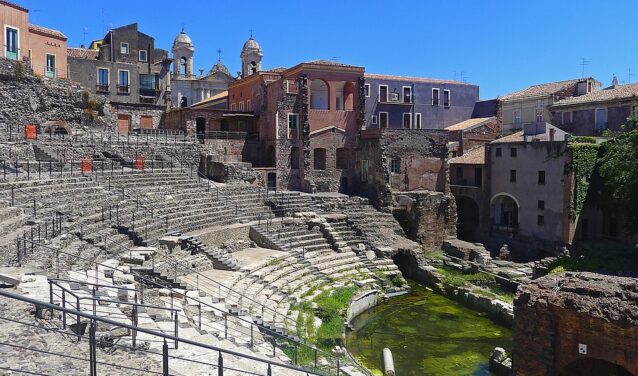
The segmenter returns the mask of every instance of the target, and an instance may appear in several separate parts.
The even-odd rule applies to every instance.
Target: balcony
[[[160,92],[159,88],[142,88],[142,86],[139,90],[139,92],[140,96],[153,97],[157,97],[160,93]]]
[[[130,86],[128,85],[118,85],[117,88],[117,93],[120,94],[129,94],[130,92]]]
[[[18,60],[18,55],[17,51],[8,51],[8,49],[5,53],[6,58],[9,59],[14,60]]]
[[[96,91],[99,93],[108,93],[110,92],[110,88],[108,84],[97,84],[96,87]]]

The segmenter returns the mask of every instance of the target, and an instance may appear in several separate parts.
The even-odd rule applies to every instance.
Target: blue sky
[[[629,69],[636,70],[631,82],[638,82],[638,49],[635,37],[638,33],[638,0],[612,1],[588,0],[573,1],[527,0],[480,1],[462,0],[413,1],[392,0],[252,1],[153,1],[133,0],[71,1],[13,0],[31,10],[31,22],[60,30],[69,36],[69,46],[80,46],[86,29],[86,42],[102,37],[109,25],[116,27],[135,22],[140,23],[140,30],[156,38],[156,47],[168,49],[183,25],[195,44],[195,68],[208,70],[217,61],[217,49],[222,49],[222,59],[233,73],[240,69],[239,52],[251,29],[264,51],[264,68],[291,66],[301,61],[316,59],[335,59],[341,62],[364,66],[367,72],[465,80],[480,85],[482,99],[487,99],[526,87],[530,84],[581,77],[581,59],[586,58],[585,75],[595,77],[607,85],[615,73],[621,81],[629,82]]]

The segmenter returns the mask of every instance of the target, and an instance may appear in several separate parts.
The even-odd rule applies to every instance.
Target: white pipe
[[[384,375],[385,376],[395,376],[395,372],[394,368],[393,357],[390,349],[389,348],[385,348],[384,347],[383,352]]]

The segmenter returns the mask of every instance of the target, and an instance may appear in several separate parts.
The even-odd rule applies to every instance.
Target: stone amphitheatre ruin
[[[204,177],[198,167],[206,146],[182,134],[172,133],[125,137],[109,131],[103,118],[96,117],[82,88],[66,81],[43,81],[25,70],[17,78],[14,63],[0,59],[0,114],[0,326],[0,374],[103,374],[242,375],[371,374],[338,345],[327,351],[305,340],[326,323],[314,301],[323,294],[349,289],[351,303],[344,321],[387,297],[404,293],[408,286],[402,274],[434,286],[441,286],[433,267],[423,264],[422,245],[407,239],[403,228],[391,213],[377,210],[366,199],[338,194],[310,194],[288,191],[271,191],[245,183],[218,183]],[[574,347],[587,339],[592,353],[635,373],[636,349],[628,344],[636,329],[636,281],[571,274],[564,277],[543,278],[518,291],[514,329],[514,369],[525,375],[556,374],[566,367],[588,368]],[[449,238],[442,247],[461,269],[480,267],[517,284],[526,284],[535,277],[532,265],[492,259],[483,247]],[[487,312],[490,317],[512,326],[514,306],[476,295],[464,288],[452,292],[456,299]],[[46,132],[28,140],[27,123],[43,124]],[[602,330],[579,337],[579,324],[589,323]],[[403,198],[407,203],[430,200],[416,196]],[[433,237],[446,235],[428,225]]]
[[[241,374],[252,372],[275,374],[337,373],[362,374],[362,368],[341,352],[325,352],[305,342],[296,321],[307,320],[314,327],[320,319],[301,315],[297,308],[324,292],[346,286],[356,286],[363,303],[402,292],[407,284],[390,256],[401,248],[408,251],[419,246],[407,239],[391,214],[378,212],[364,199],[338,195],[309,195],[296,192],[273,192],[249,184],[215,182],[202,177],[197,168],[203,145],[181,134],[122,137],[98,127],[81,126],[87,116],[80,88],[62,81],[42,82],[27,72],[18,81],[9,64],[2,62],[3,87],[0,96],[11,104],[1,109],[0,244],[2,285],[17,287],[1,290],[20,299],[1,299],[3,332],[1,369],[76,375],[98,367],[103,374],[140,373],[151,370],[166,374]],[[53,119],[69,122],[72,134],[41,134],[37,139],[29,140],[24,127],[27,122],[43,122]],[[29,344],[42,344],[46,351],[28,351]],[[135,157],[141,154],[146,155],[143,167]]]

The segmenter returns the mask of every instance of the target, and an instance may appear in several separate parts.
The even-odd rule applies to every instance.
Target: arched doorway
[[[465,196],[460,196],[456,199],[457,209],[457,235],[459,239],[471,242],[475,242],[477,237],[477,232],[479,224],[479,206],[473,199]]]
[[[197,117],[196,120],[196,136],[202,143],[205,138],[206,126],[206,119],[201,117]]]
[[[493,230],[508,232],[515,232],[518,230],[519,220],[519,205],[517,200],[512,196],[506,193],[501,193],[494,196],[491,201],[490,213]]]
[[[326,82],[320,79],[316,79],[311,82],[311,109],[329,110],[329,90],[328,86]]]
[[[559,374],[559,376],[633,376],[626,369],[619,365],[603,360],[591,358],[587,358],[583,359],[580,359],[567,365]]]

